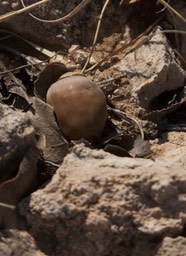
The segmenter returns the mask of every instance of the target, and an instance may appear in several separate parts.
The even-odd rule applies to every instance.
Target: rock
[[[35,145],[35,132],[30,119],[27,114],[12,110],[6,106],[0,103],[0,150],[0,182],[2,182],[8,178],[13,176],[11,175],[18,170],[19,164],[22,159],[28,150]]]
[[[27,114],[15,111],[0,103],[0,173],[0,225],[6,228],[13,227],[20,227],[20,225],[24,225],[20,219],[17,213],[16,207],[19,200],[29,193],[35,188],[37,180],[37,161],[40,153],[39,148],[39,141],[37,145],[35,130],[32,125],[31,120]]]
[[[165,36],[160,29],[156,29],[157,34],[153,35],[151,39],[145,44],[141,46],[135,51],[128,54],[125,58],[115,65],[116,69],[121,71],[125,71],[130,77],[131,88],[131,95],[134,101],[141,107],[148,111],[153,109],[155,106],[152,105],[152,103],[157,97],[166,92],[172,91],[184,87],[185,72],[176,61],[173,51],[170,46]]]
[[[0,232],[1,241],[0,242],[0,255],[5,256],[12,256],[10,255],[19,256],[21,255],[26,256],[44,256],[45,254],[43,253],[38,249],[35,241],[34,238],[25,231],[15,230],[4,230]]]
[[[162,243],[156,255],[157,256],[185,256],[186,248],[186,238],[184,237],[178,236],[177,238],[167,237],[164,238]]]
[[[97,3],[90,0],[84,1],[84,7],[80,8],[78,12],[74,12],[74,15],[63,22],[60,22],[59,19],[67,15],[77,7],[77,1],[70,1],[65,0],[64,2],[48,2],[33,10],[31,10],[31,14],[35,16],[36,18],[31,17],[28,12],[23,13],[20,15],[15,15],[14,17],[3,20],[3,25],[18,34],[24,35],[27,39],[34,40],[35,43],[49,47],[52,49],[64,50],[68,49],[74,44],[78,45],[80,41],[85,45],[92,45],[93,37],[97,24],[97,19],[103,6],[102,1]],[[118,26],[122,29],[126,20],[125,16],[128,15],[125,4],[119,5],[119,3],[111,3],[110,10],[111,8],[111,13],[105,14],[106,22],[102,24],[102,32],[100,36],[102,38],[106,35],[108,35],[108,32],[104,32],[104,27],[113,33],[117,31],[115,25],[112,28],[113,22],[110,18],[111,14],[118,22]],[[13,11],[15,7],[13,8],[10,1],[5,4],[4,1],[0,3],[0,15]],[[43,22],[36,20],[37,18],[45,20],[57,20],[59,21],[52,23]],[[20,9],[24,6],[17,0],[14,0],[17,4],[15,9]],[[122,19],[120,22],[120,15],[122,15]],[[123,11],[126,14],[123,16]]]
[[[52,180],[46,187],[35,192],[28,198],[23,200],[20,204],[20,211],[26,218],[31,228],[31,232],[37,240],[41,248],[48,254],[71,256],[91,256],[96,255],[101,256],[106,255],[119,256],[128,255],[133,256],[137,254],[141,256],[151,255],[155,255],[156,248],[163,237],[168,236],[178,236],[182,233],[186,220],[186,206],[185,202],[186,194],[186,168],[181,164],[170,160],[166,162],[161,160],[153,161],[149,159],[142,159],[122,158],[111,155],[101,150],[92,150],[81,145],[78,145],[74,147],[72,152],[65,157],[63,164],[57,171]]]
[[[186,149],[186,133],[184,132],[165,132],[157,139],[153,142],[152,143],[151,148],[153,155],[153,157],[157,159],[155,160],[159,160],[164,161],[166,158],[166,161],[174,161],[175,164],[182,165],[184,169],[185,167],[186,169],[186,153],[185,155]]]

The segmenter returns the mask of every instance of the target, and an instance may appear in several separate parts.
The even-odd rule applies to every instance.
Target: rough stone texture
[[[150,39],[148,43],[142,45],[135,51],[129,54],[115,66],[118,70],[126,72],[130,77],[130,87],[132,96],[139,106],[147,110],[151,109],[150,105],[153,100],[162,93],[177,89],[181,87],[184,88],[185,72],[176,61],[173,51],[169,45],[165,36],[162,34],[160,29],[155,30],[157,33]]]
[[[181,256],[185,254],[186,190],[186,165],[185,154],[186,150],[185,137],[184,133],[170,133],[156,141],[152,142],[153,160],[143,159],[122,158],[116,157],[102,151],[95,151],[79,146],[74,148],[73,152],[66,157],[62,167],[58,169],[52,180],[45,188],[38,190],[20,203],[20,211],[26,218],[30,227],[30,233],[37,239],[38,245],[47,255],[63,256],[148,256]],[[94,78],[99,81],[116,76],[128,70],[128,83],[118,83],[117,92],[114,96],[118,104],[120,96],[122,99],[120,105],[126,107],[126,102],[122,98],[132,94],[135,102],[142,107],[152,111],[151,101],[163,93],[183,87],[184,72],[176,62],[174,55],[165,37],[161,34],[157,34],[147,43],[143,45],[133,53],[128,54],[125,59],[116,65],[112,64],[124,58],[122,54],[103,64],[96,72]],[[86,53],[90,51],[98,19],[105,0],[92,1],[87,7],[70,20],[63,23],[49,24],[37,21],[25,13],[1,23],[1,29],[8,29],[35,43],[53,51],[58,50],[69,60],[68,50],[75,45]],[[106,10],[102,22],[98,40],[93,57],[96,62],[100,61],[103,57],[124,45],[128,40],[136,38],[146,27],[152,23],[156,16],[155,0],[140,0],[139,5],[132,1],[111,0]],[[26,233],[13,229],[10,234],[2,235],[0,239],[0,255],[34,255],[34,252],[33,238]],[[37,17],[47,19],[56,19],[69,13],[81,0],[67,1],[60,1],[54,0],[32,11]],[[21,8],[21,2],[16,0],[0,1],[0,14]],[[181,51],[184,52],[184,36],[178,35],[181,46]],[[83,65],[85,61],[85,56],[81,64],[77,56],[71,56],[74,61]],[[130,113],[134,109],[129,98]],[[184,0],[177,4],[183,3],[179,10],[184,10]],[[26,5],[37,1],[25,0]],[[182,23],[180,27],[175,18],[177,28],[184,28]],[[10,237],[14,237],[14,244],[10,243]],[[3,228],[4,215],[0,222]],[[124,4],[129,2],[134,4],[130,6]],[[33,247],[31,254],[28,246]],[[10,222],[10,218],[6,215],[7,221]],[[22,45],[19,45],[18,49],[22,50]],[[179,1],[172,0],[171,4]],[[23,220],[22,226],[26,225]],[[127,92],[125,85],[129,88]],[[12,222],[16,221],[12,217]],[[27,236],[28,240],[23,238]],[[171,15],[171,23],[173,19]]]
[[[44,256],[45,254],[43,253],[38,249],[36,244],[32,236],[29,235],[26,231],[12,230],[4,230],[0,232],[0,255],[3,256],[13,256],[11,255],[17,256],[21,256],[19,255],[26,256]]]
[[[27,114],[12,110],[12,109],[0,103],[0,225],[7,228],[12,227],[20,227],[21,223],[17,215],[16,206],[18,201],[33,190],[36,186],[37,174],[37,162],[39,155],[39,151],[35,137],[35,131],[32,125],[31,120]]]
[[[17,169],[21,160],[25,154],[31,147],[35,145],[35,132],[30,119],[27,114],[12,110],[6,106],[0,103],[0,161],[0,169],[1,181],[5,179],[5,176],[9,176],[8,170],[13,169]]]
[[[120,256],[126,255],[131,256],[138,255],[142,256],[151,255],[155,255],[159,243],[164,236],[177,236],[182,233],[186,222],[186,167],[173,160],[166,161],[124,158],[113,156],[100,150],[91,150],[80,145],[74,147],[73,152],[67,156],[50,183],[44,188],[33,193],[30,198],[23,200],[20,205],[21,213],[26,217],[31,228],[31,233],[36,237],[40,247],[50,256],[52,251],[54,255],[77,256],[91,256],[96,255],[101,256],[105,255]]]
[[[99,16],[104,3],[104,0],[99,1],[92,1],[76,15],[65,22],[47,23],[39,21],[30,16],[27,12],[20,15],[15,16],[9,20],[5,20],[1,26],[7,28],[7,27],[17,33],[20,34],[28,39],[33,40],[38,44],[46,45],[53,49],[56,47],[61,50],[68,49],[73,44],[79,44],[88,45],[92,44],[94,32],[98,21],[97,17]],[[77,0],[71,1],[66,0],[62,2],[57,0],[53,0],[36,8],[30,12],[40,19],[49,20],[55,20],[65,16],[73,10],[81,1]],[[122,27],[126,21],[128,14],[130,10],[126,11],[127,7],[123,5],[119,6],[119,1],[113,1],[109,11],[105,13],[105,18],[102,24],[102,29],[105,25],[110,29],[102,30],[102,34],[98,37],[102,38],[111,34],[111,32],[119,32],[119,26],[122,31]],[[20,1],[6,1],[0,2],[0,14],[2,14],[18,9],[22,8]],[[112,28],[113,20],[111,22],[110,16],[113,16],[113,19],[118,21],[118,26]],[[26,5],[30,5],[34,1],[25,1],[24,1]],[[122,15],[123,19],[119,21],[120,15]],[[125,15],[122,14],[124,10]]]
[[[74,44],[84,47],[91,46],[92,44],[99,16],[105,2],[104,0],[95,0],[97,1],[92,1],[83,9],[78,12],[75,16],[64,22],[48,23],[39,21],[30,16],[27,12],[16,16],[1,23],[1,27],[7,29],[7,28],[37,44],[42,45],[53,50],[57,49],[61,51],[67,50]],[[156,1],[154,0],[149,2],[148,0],[132,1],[122,1],[118,0],[116,1],[110,1],[108,7],[105,12],[101,25],[101,32],[98,37],[98,43],[103,43],[105,48],[109,47],[111,51],[113,46],[119,45],[123,37],[126,33],[126,22],[129,17],[136,34],[140,34],[143,30],[144,26],[151,24],[151,18],[155,17],[153,9],[156,9]],[[76,0],[70,1],[66,0],[62,1],[54,0],[46,3],[31,11],[31,14],[35,15],[38,18],[48,20],[55,20],[65,16],[73,10],[82,0]],[[17,10],[22,8],[21,2],[17,0],[12,0],[8,1],[0,1],[0,14],[4,14],[11,11]],[[143,21],[139,18],[137,25],[132,20],[137,18],[137,13],[142,10],[147,12],[143,16]],[[39,1],[24,0],[25,4],[29,5]],[[114,33],[118,39],[117,42],[111,38]],[[100,53],[102,55],[103,47],[99,47]]]
[[[152,142],[151,149],[153,153],[153,157],[162,161],[166,160],[167,161],[174,161],[175,164],[182,165],[183,168],[186,168],[186,153],[185,155],[186,149],[186,133],[184,132],[164,132],[159,138]]]
[[[184,237],[180,237],[180,236],[176,238],[166,237],[165,237],[156,255],[157,256],[185,256],[186,248],[186,238]]]

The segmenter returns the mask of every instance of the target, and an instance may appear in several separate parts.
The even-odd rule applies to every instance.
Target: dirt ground
[[[183,0],[173,1],[166,7],[159,1],[138,0],[82,1],[83,7],[80,0],[66,1],[47,1],[28,11],[17,14],[18,10],[37,2],[28,0],[22,1],[0,1],[0,134],[0,211],[2,232],[0,236],[0,254],[5,255],[27,255],[55,255],[78,256],[83,255],[114,256],[129,255],[180,256],[184,255],[186,240],[185,225],[184,188],[186,164],[186,92],[185,87],[186,67],[185,34],[173,31],[186,31],[186,5]],[[52,108],[46,102],[47,89],[62,76],[67,74],[80,74],[86,76],[100,86],[107,100],[108,118],[101,137],[93,143],[84,140],[76,141],[69,141],[60,129]],[[17,242],[24,237],[26,246]],[[174,212],[168,200],[173,198]],[[175,242],[175,247],[170,251],[170,244]],[[70,13],[79,7],[75,14]],[[69,13],[71,16],[62,21]],[[52,237],[50,233],[54,234],[54,242]]]

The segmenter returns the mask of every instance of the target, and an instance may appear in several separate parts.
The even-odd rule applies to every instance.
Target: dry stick
[[[130,52],[135,49],[139,47],[149,39],[149,35],[147,35],[152,29],[159,21],[162,17],[162,16],[158,19],[141,34],[138,37],[131,41],[127,44],[116,50],[109,54],[105,57],[99,62],[94,65],[90,68],[83,72],[86,73],[93,70],[103,63],[104,62],[113,56],[119,54],[121,52],[129,53]]]
[[[0,41],[1,41],[11,37],[13,35],[10,35],[2,37],[1,36]],[[0,31],[1,31],[1,30],[0,29]]]
[[[86,8],[84,7],[92,1],[93,0],[82,0],[82,2],[75,7],[72,11],[65,16],[64,17],[53,20],[49,20],[41,19],[30,13],[28,14],[32,17],[37,20],[41,22],[50,23],[64,22],[65,21],[73,17],[74,16],[84,8]],[[26,7],[24,1],[22,0],[20,0],[23,6]]]
[[[167,10],[170,14],[170,15],[172,18],[173,28],[176,29],[176,20],[177,16],[171,11],[169,10],[171,9],[167,9]],[[176,33],[174,36],[177,47],[179,47],[179,37]]]
[[[174,50],[174,51],[178,56],[182,62],[186,65],[186,61],[179,52],[175,49]]]
[[[6,68],[6,71],[0,72],[0,75],[4,75],[5,74],[14,72],[23,68],[32,67],[40,65],[44,63],[48,63],[50,60],[51,59],[55,57],[57,55],[55,54],[48,58],[42,61],[40,61],[36,63],[33,62],[33,64],[29,59],[28,61],[27,57],[31,57],[23,54],[22,57],[23,57],[29,62],[31,63],[29,64],[21,65],[21,66],[11,69],[7,70]],[[0,64],[2,67],[2,63],[0,60]],[[20,52],[17,52],[19,56],[22,56],[18,53]],[[3,66],[4,68],[5,70],[5,66]]]
[[[36,49],[36,50],[41,52],[42,54],[42,50],[38,49],[39,48],[43,49],[44,51],[45,49],[36,44],[32,42],[30,42],[30,41],[15,33],[11,31],[9,31],[5,29],[0,29],[0,32],[7,33],[11,34],[5,37],[0,38],[0,42],[1,41],[7,38],[14,36],[22,40],[28,44]],[[56,53],[51,56],[52,55],[48,56],[48,55],[44,53],[46,55],[50,58],[48,59],[55,57],[57,54]]]
[[[166,2],[163,0],[159,0],[159,2],[165,6],[165,7],[171,11],[176,15],[183,21],[186,23],[186,19],[178,12],[171,6]]]
[[[121,119],[126,121],[127,123],[131,123],[131,122],[136,125],[138,126],[142,139],[143,141],[144,139],[144,134],[143,129],[137,120],[138,119],[136,119],[133,117],[129,116],[129,115],[124,113],[124,112],[117,109],[116,109],[109,107],[108,108],[108,109],[116,113]]]
[[[164,12],[167,8],[165,5],[162,10],[156,12],[159,13]],[[169,5],[170,0],[168,0],[167,2]]]
[[[22,13],[35,8],[42,4],[47,2],[51,0],[43,0],[41,1],[36,3],[29,6],[16,11],[13,11],[0,16],[0,22],[6,20],[4,19],[12,18],[14,16]]]
[[[127,74],[124,70],[121,74],[113,78],[111,78],[98,82],[95,83],[97,84],[101,87],[105,87],[104,86],[113,82],[127,76]],[[153,36],[159,33],[173,33],[186,34],[186,31],[176,30],[163,30],[159,32],[156,32],[148,36],[148,40],[149,39]],[[185,64],[186,63],[186,59],[185,61],[181,55],[180,55],[178,51],[174,50],[182,60]],[[111,56],[109,55],[110,56],[105,56],[107,57]],[[100,63],[99,61],[98,65]],[[92,67],[89,69],[90,70]]]
[[[163,1],[160,1],[169,12],[172,17],[173,21],[173,24],[176,29],[176,25],[175,18],[174,14],[176,14],[176,16],[178,16],[181,20],[185,22],[185,18],[180,14],[173,8],[169,5],[170,0],[167,2],[167,3]],[[178,46],[179,44],[179,40],[177,34],[175,34],[175,40],[177,44]]]
[[[33,43],[19,35],[11,31],[9,31],[5,29],[0,29],[0,32],[7,33],[11,34],[10,35],[5,37],[0,38],[0,41],[4,40],[4,39],[14,36],[22,40],[27,43],[31,46],[37,49],[37,47],[41,48],[41,47]],[[43,51],[39,50],[37,50],[41,52]],[[56,55],[55,53],[54,56]]]
[[[12,210],[13,210],[17,207],[14,205],[8,204],[6,203],[0,202],[0,207],[8,208]]]
[[[3,72],[9,73],[9,75],[13,82],[14,81],[17,85],[18,83],[18,81],[16,77],[8,70],[7,69],[7,68],[1,60],[0,61],[0,68],[1,68],[5,71]]]
[[[162,30],[161,32],[157,32],[150,34],[152,35],[147,35],[147,32],[148,34],[150,28],[152,29],[153,26],[150,26],[145,32],[138,36],[138,37],[127,44],[123,46],[115,51],[111,53],[105,57],[99,62],[94,65],[85,71],[84,73],[86,73],[93,70],[113,56],[118,54],[121,52],[125,52],[123,53],[127,54],[132,51],[138,48],[148,41],[153,36],[159,33],[173,33],[186,34],[186,31],[178,30]],[[148,33],[147,31],[148,29]]]
[[[107,60],[111,57],[118,54],[119,53],[124,51],[125,55],[126,54],[136,49],[142,45],[144,43],[149,40],[152,36],[153,35],[147,35],[152,29],[159,21],[162,17],[162,15],[154,24],[149,27],[148,27],[146,31],[140,35],[135,39],[130,42],[119,49],[111,53],[105,57],[99,62],[97,63],[93,66],[85,71],[83,72],[86,73],[93,70],[103,63],[103,62]],[[159,0],[166,8],[170,10],[178,16],[182,21],[186,22],[186,19],[182,16],[173,8],[167,3],[163,0]],[[169,33],[180,33],[185,34],[185,31],[180,31],[176,30],[172,31],[170,30],[162,31],[162,32]]]
[[[91,51],[83,68],[81,72],[82,73],[84,72],[89,62],[95,47],[97,41],[98,35],[100,28],[101,23],[104,13],[109,2],[109,0],[106,0],[101,12],[98,22],[95,35],[94,38],[92,46]]]
[[[14,72],[23,68],[31,67],[39,65],[45,63],[47,63],[50,58],[47,60],[46,60],[36,63],[30,64],[26,64],[12,69],[1,72],[0,71],[0,75],[4,75],[5,74]]]
[[[60,166],[60,165],[53,163],[55,162],[44,160],[44,163],[51,165],[54,167],[55,167],[59,168]]]
[[[186,31],[180,30],[163,30],[160,32],[156,32],[151,35],[154,35],[160,33],[173,33],[184,34],[185,36],[186,32]]]

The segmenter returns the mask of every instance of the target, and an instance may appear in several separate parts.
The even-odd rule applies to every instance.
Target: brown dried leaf
[[[63,64],[59,63],[51,63],[41,72],[38,79],[36,80],[35,85],[35,93],[38,97],[44,101],[45,101],[47,91],[51,84],[52,84],[57,81],[60,76],[66,72],[67,72],[67,68]]]
[[[0,88],[0,95],[2,102],[3,102],[8,105],[12,105],[14,108],[23,110],[27,108],[29,104],[29,101],[24,86],[22,86],[21,82],[10,72],[0,76],[1,81]],[[0,71],[6,71],[6,68],[4,64],[0,60]]]
[[[30,114],[33,121],[33,124],[37,133],[40,134],[44,134],[46,139],[46,147],[43,151],[43,156],[45,160],[54,162],[55,163],[61,163],[63,160],[68,151],[68,143],[63,136],[55,120],[55,117],[53,112],[53,108],[41,100],[35,97],[34,96],[31,100],[32,104],[33,102],[33,107],[36,111],[34,113]]]

